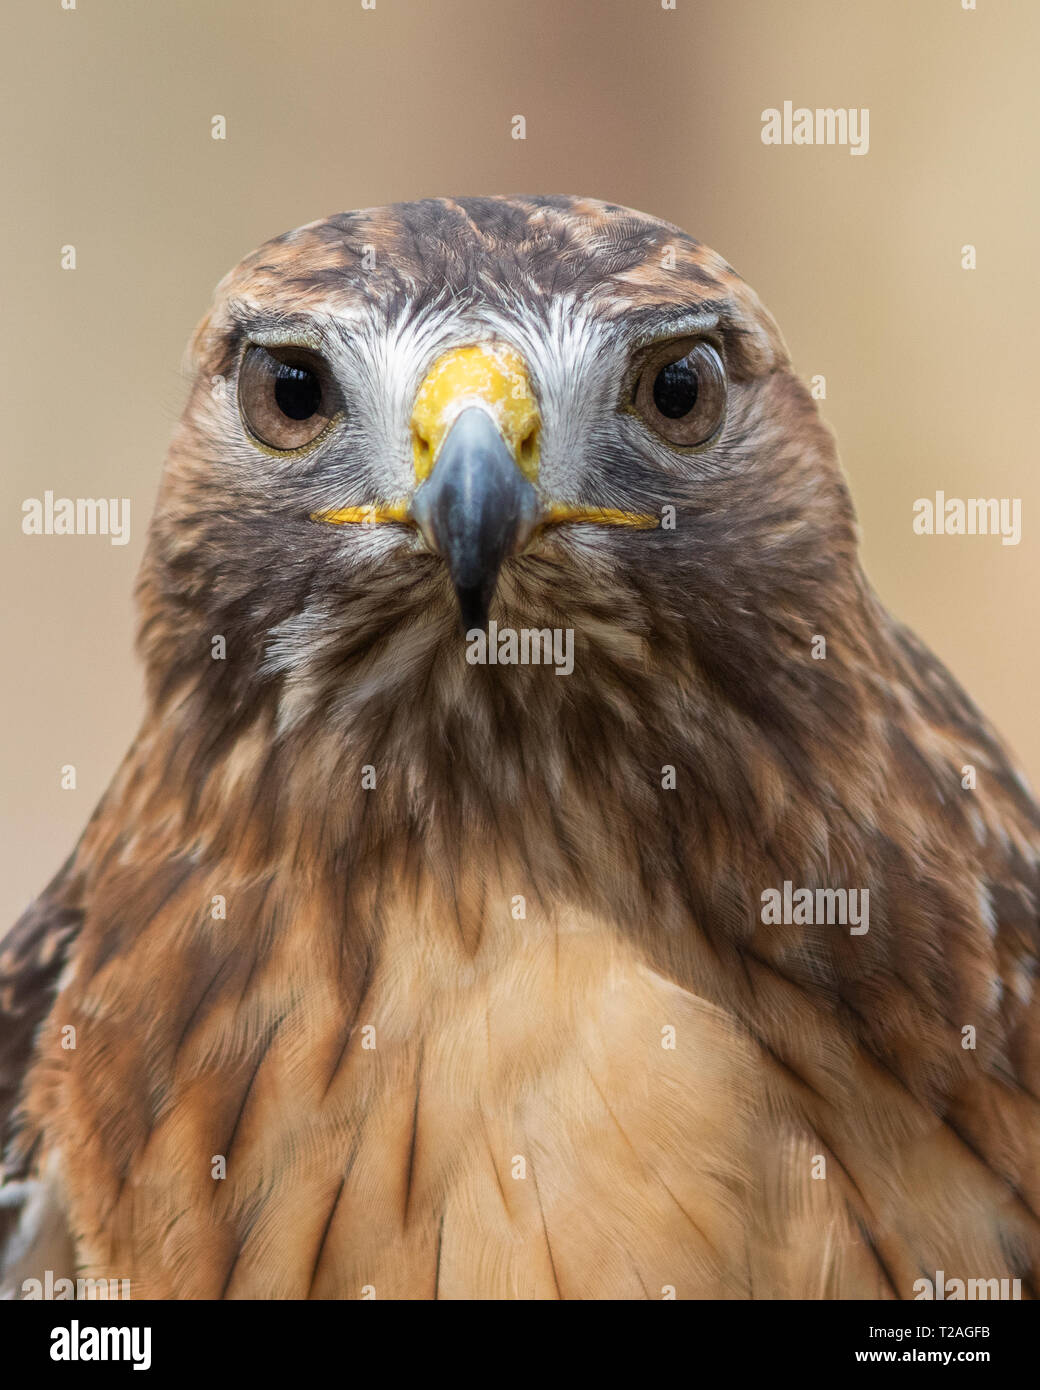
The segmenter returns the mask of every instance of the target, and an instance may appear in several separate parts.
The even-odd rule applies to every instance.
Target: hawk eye
[[[724,418],[726,402],[726,376],[721,357],[713,345],[703,340],[687,339],[669,343],[651,355],[644,365],[636,386],[633,403],[636,411],[650,428],[668,442],[684,448],[704,444],[716,434]]]
[[[317,354],[298,347],[268,348],[253,343],[245,352],[239,373],[238,394],[240,412],[247,429],[260,444],[281,452],[290,452],[304,448],[316,441],[338,412],[334,383],[328,367]]]

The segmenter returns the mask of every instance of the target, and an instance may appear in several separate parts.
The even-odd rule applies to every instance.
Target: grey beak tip
[[[486,629],[488,625],[491,595],[479,589],[469,589],[456,586],[455,591],[459,608],[460,630],[464,635],[474,629]]]

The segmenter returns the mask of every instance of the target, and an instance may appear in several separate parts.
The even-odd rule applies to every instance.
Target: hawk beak
[[[410,512],[429,546],[445,559],[457,597],[463,631],[486,627],[491,601],[503,561],[522,547],[540,520],[541,508],[534,488],[519,470],[496,424],[482,408],[469,406],[460,413],[448,433],[429,478],[415,491]]]
[[[479,346],[450,351],[435,363],[418,393],[412,419],[413,453],[418,484],[410,505],[410,518],[419,528],[428,546],[444,558],[458,601],[463,631],[485,627],[501,567],[506,558],[518,552],[546,517],[535,487],[540,419],[522,359],[512,349],[502,346]]]

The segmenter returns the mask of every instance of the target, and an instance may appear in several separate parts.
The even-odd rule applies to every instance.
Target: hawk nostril
[[[432,461],[432,447],[429,440],[417,429],[413,428],[413,459],[417,478],[421,480],[430,474]]]
[[[520,442],[518,449],[518,459],[522,462],[526,463],[532,461],[534,457],[537,438],[537,428],[532,428],[529,432]]]

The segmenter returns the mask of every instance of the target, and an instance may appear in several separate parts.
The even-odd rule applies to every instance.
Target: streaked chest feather
[[[210,1008],[203,999],[159,1086],[163,1098],[127,1152],[125,1177],[111,1170],[112,1148],[94,1147],[100,1174],[71,1193],[86,1264],[133,1278],[136,1295],[407,1297],[658,1297],[671,1285],[683,1296],[742,1291],[733,1251],[742,1258],[741,1211],[746,1172],[750,1071],[746,1046],[723,1014],[649,971],[613,930],[572,907],[525,908],[502,890],[466,921],[402,897],[380,904],[380,946],[353,998],[345,995],[325,953],[314,944],[312,913],[304,904],[252,974],[244,993],[212,991]],[[148,1058],[125,1056],[101,1076],[74,1063],[65,1070],[67,1142],[91,1147],[92,1109],[134,1064],[148,1070]]]
[[[29,1098],[59,1170],[82,1273],[131,1280],[135,1297],[595,1298],[876,1296],[910,1288],[919,1251],[937,1245],[994,1263],[1004,1219],[998,1187],[986,1186],[987,1220],[951,1240],[942,1200],[912,1213],[905,1200],[922,1161],[951,1163],[951,1136],[892,1085],[885,1117],[794,1084],[782,1060],[723,1009],[655,973],[618,929],[565,901],[517,904],[517,875],[499,874],[497,891],[455,895],[380,886],[344,918],[327,891],[257,885],[229,897],[226,921],[201,912],[186,926],[185,905],[209,900],[210,882],[184,881],[111,959],[89,953],[58,999],[46,1035],[74,1023],[77,1049],[46,1048]],[[822,1065],[858,1067],[834,1020],[812,1012],[776,1017],[789,1038],[798,1033]],[[899,1234],[885,1252],[864,1236],[871,1209]],[[846,1097],[882,1084],[875,1073],[849,1071],[839,1087]],[[961,1164],[956,1181],[980,1181]]]

